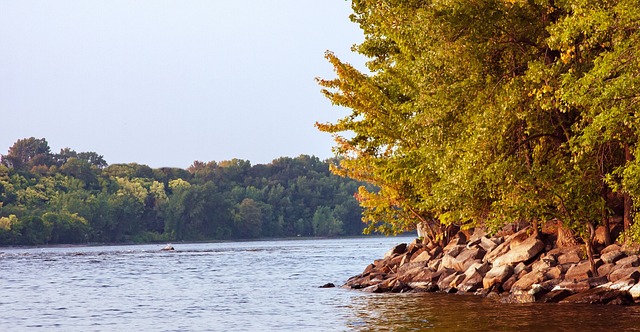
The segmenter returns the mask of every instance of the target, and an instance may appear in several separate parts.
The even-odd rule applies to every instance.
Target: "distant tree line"
[[[361,209],[354,195],[361,183],[330,174],[329,166],[337,160],[320,161],[317,157],[304,155],[294,158],[282,157],[269,164],[252,165],[249,161],[235,159],[227,161],[195,162],[188,169],[172,168],[153,168],[136,163],[108,165],[101,155],[94,152],[77,152],[68,148],[52,154],[46,140],[33,138],[19,139],[0,159],[0,245],[21,245],[98,242],[103,243],[169,241],[190,241],[270,237],[357,235],[362,233]]]

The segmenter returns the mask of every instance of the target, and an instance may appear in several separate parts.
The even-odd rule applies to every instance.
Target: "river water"
[[[472,295],[418,294],[372,294],[338,288],[317,288],[326,283],[342,284],[348,277],[360,273],[367,264],[380,257],[396,243],[410,242],[412,238],[376,238],[239,242],[196,244],[174,244],[175,252],[159,251],[164,245],[148,245],[52,248],[2,249],[0,256],[0,331],[342,331],[528,331],[640,331],[640,306],[544,305],[501,304]]]

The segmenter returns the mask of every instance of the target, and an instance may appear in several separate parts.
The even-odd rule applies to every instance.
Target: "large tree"
[[[353,21],[360,24],[366,39],[354,49],[369,58],[368,73],[363,73],[328,52],[326,57],[334,66],[338,78],[318,80],[325,95],[335,104],[351,109],[351,114],[333,123],[317,124],[320,130],[334,134],[337,154],[344,157],[334,172],[375,184],[376,190],[361,189],[358,196],[371,229],[398,233],[422,225],[426,236],[445,240],[447,227],[484,225],[495,229],[520,219],[534,224],[554,218],[580,234],[589,245],[595,226],[607,222],[613,204],[611,190],[632,195],[635,187],[634,159],[635,133],[633,128],[637,98],[637,1],[604,1],[596,3],[585,1],[395,1],[353,0]],[[594,120],[599,113],[601,120],[613,121],[610,126]],[[625,159],[618,151],[629,150]],[[599,97],[588,97],[595,91]]]

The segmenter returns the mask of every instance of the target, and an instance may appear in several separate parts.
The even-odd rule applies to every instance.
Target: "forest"
[[[560,1],[526,0],[439,1],[435,0],[353,0],[351,20],[362,29],[365,40],[352,49],[368,58],[367,71],[359,70],[329,51],[325,54],[337,77],[316,79],[326,97],[334,104],[349,109],[350,114],[333,122],[315,124],[319,130],[334,134],[339,165],[332,165],[332,172],[372,184],[375,190],[362,187],[357,193],[369,231],[395,233],[418,228],[425,237],[445,243],[452,229],[482,227],[493,232],[516,222],[530,224],[536,231],[552,220],[589,247],[598,229],[603,230],[607,245],[617,239],[610,231],[618,224],[624,231],[618,240],[639,242],[640,166],[638,141],[640,134],[640,2],[636,0]]]
[[[331,174],[328,167],[338,160],[321,161],[316,157],[304,155],[294,158],[284,157],[276,159],[271,163],[252,165],[249,161],[235,159],[227,161],[195,162],[187,169],[173,168],[153,168],[136,163],[108,165],[102,156],[94,152],[77,152],[69,148],[62,149],[59,153],[52,153],[47,140],[33,137],[18,140],[0,160],[0,245],[18,245],[179,241],[200,241],[278,237],[324,237],[362,234],[361,210],[354,195],[361,183]]]

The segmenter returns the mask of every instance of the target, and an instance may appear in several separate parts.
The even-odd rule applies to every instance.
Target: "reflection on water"
[[[338,288],[322,289],[317,287],[328,282],[341,284],[349,277],[361,272],[364,267],[399,242],[410,242],[411,238],[368,238],[298,241],[275,241],[197,244],[174,244],[176,252],[160,252],[164,245],[14,249],[2,249],[0,255],[0,331],[318,331],[516,331],[640,331],[640,307],[560,305],[528,305],[500,304],[471,295],[419,294],[372,294]]]
[[[561,304],[504,304],[472,295],[462,295],[424,293],[420,294],[372,294],[353,298],[350,308],[354,315],[347,324],[351,329],[365,331],[418,331],[432,329],[438,331],[640,331],[640,306],[567,305]]]

